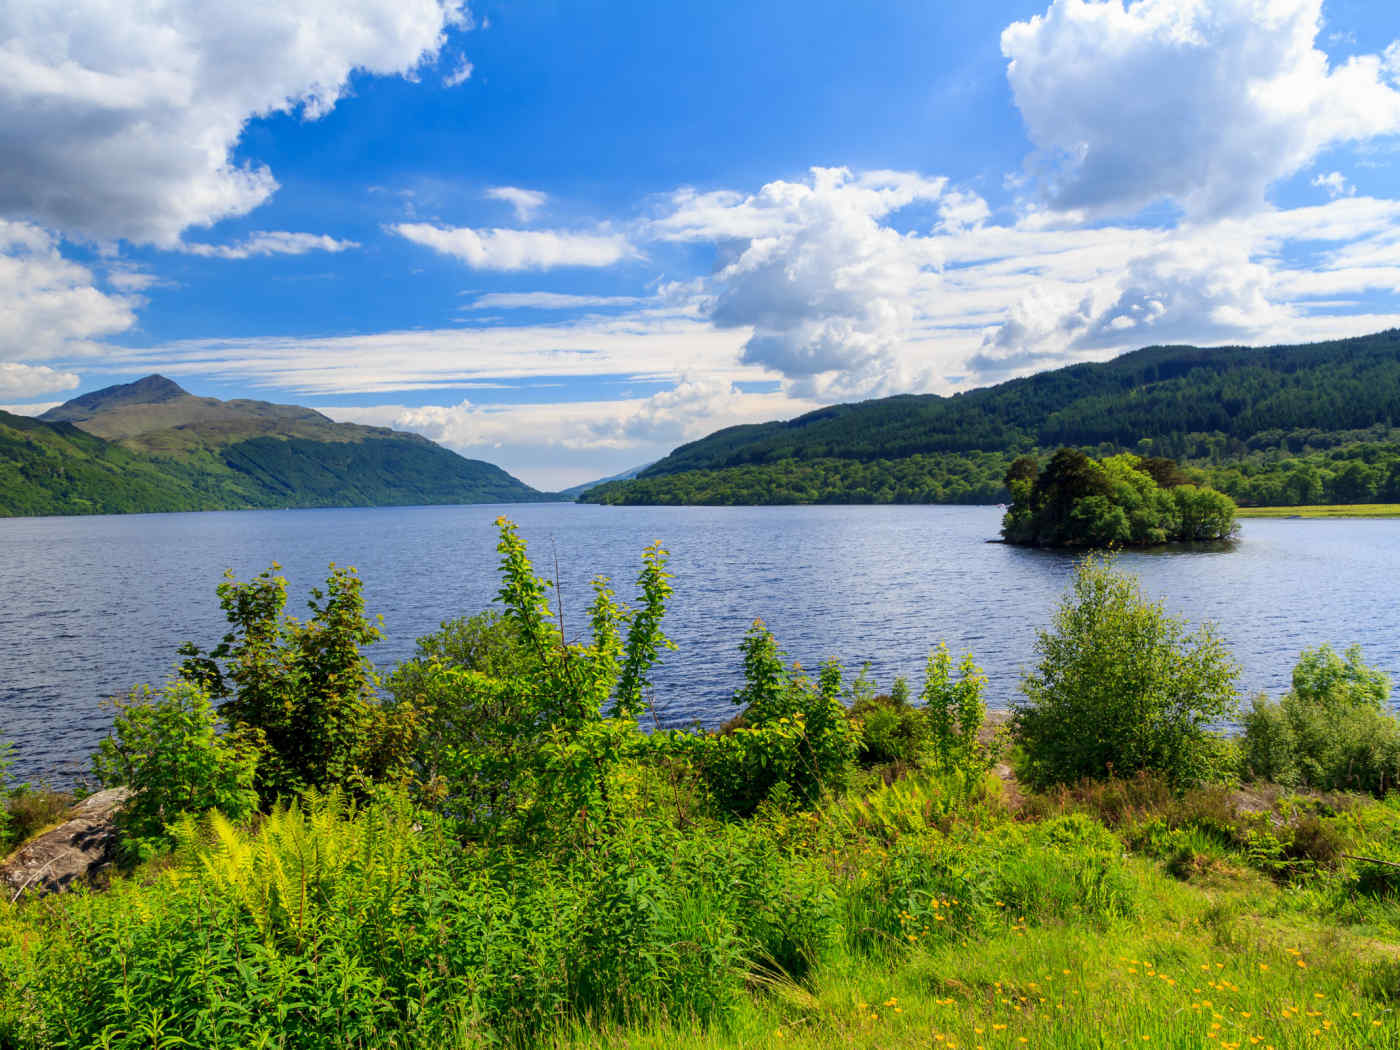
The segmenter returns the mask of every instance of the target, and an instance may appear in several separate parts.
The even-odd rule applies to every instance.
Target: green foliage
[[[360,790],[377,781],[405,775],[416,730],[416,712],[405,704],[388,710],[377,701],[375,672],[360,650],[380,637],[380,629],[365,616],[360,580],[353,569],[331,567],[325,590],[313,589],[308,606],[312,614],[305,622],[286,614],[286,582],[275,565],[244,584],[228,573],[218,588],[220,603],[232,630],[207,654],[191,642],[182,647],[182,675],[221,702],[220,713],[235,731],[259,734],[265,749],[257,771],[257,787],[265,804],[309,789],[338,785]]]
[[[1278,703],[1260,695],[1244,718],[1244,762],[1254,776],[1291,786],[1361,791],[1382,795],[1400,785],[1400,721],[1385,709],[1391,686],[1387,675],[1364,663],[1359,645],[1349,648],[1343,656],[1327,645],[1302,653],[1292,675],[1292,688]]]
[[[930,760],[935,769],[948,772],[975,772],[986,768],[988,756],[978,740],[986,715],[982,692],[986,678],[969,653],[964,655],[957,668],[958,679],[954,680],[952,660],[945,643],[941,645],[928,656],[925,684],[921,693],[923,709],[930,728],[929,738]]]
[[[588,616],[592,636],[587,643],[567,642],[548,605],[548,583],[535,575],[524,543],[511,521],[500,518],[501,618],[474,619],[452,638],[420,644],[420,655],[390,682],[396,696],[422,710],[424,727],[416,761],[431,791],[476,834],[525,837],[592,835],[598,814],[605,809],[609,779],[619,760],[645,745],[635,722],[646,701],[650,669],[662,650],[671,646],[660,627],[671,588],[660,544],[646,548],[638,578],[639,604],[634,608],[618,603],[606,578],[596,578]]]
[[[728,428],[681,447],[631,480],[600,485],[579,498],[609,504],[995,503],[1018,499],[1013,486],[1001,484],[1009,465],[1066,445],[1093,448],[1100,457],[1134,451],[1152,462],[1189,461],[1189,468],[1145,468],[1160,489],[1205,483],[1243,504],[1259,506],[1400,501],[1400,445],[1391,427],[1400,414],[1400,333],[1392,332],[1311,346],[1205,350],[1187,347],[1153,347],[1105,363],[1077,365],[946,398],[933,395],[894,397],[830,406],[792,420]],[[1112,507],[1089,506],[1081,525],[1112,539],[1126,531]],[[1218,533],[1220,505],[1178,496],[1206,537]],[[1126,530],[1133,532],[1132,514],[1125,508]]]
[[[1236,528],[1232,500],[1219,492],[1186,484],[1175,463],[1163,458],[1146,459],[1127,453],[1095,461],[1078,449],[1061,448],[1036,475],[1034,460],[1018,459],[1005,479],[1013,501],[1003,520],[1002,535],[1010,543],[1046,547],[1115,547],[1153,545],[1174,541],[1220,540],[1232,536]],[[1162,488],[1158,478],[1172,486]]]
[[[741,718],[729,731],[717,734],[671,734],[663,738],[663,744],[698,765],[717,805],[728,814],[748,815],[772,795],[807,805],[846,781],[859,744],[857,729],[841,701],[843,677],[838,663],[827,662],[814,683],[796,664],[790,670],[772,635],[762,621],[755,621],[740,646],[744,659],[745,684],[734,694],[733,703],[741,709]]]
[[[1180,786],[1220,776],[1220,748],[1210,727],[1229,716],[1236,705],[1235,682],[1239,670],[1211,626],[1190,634],[1185,624],[1145,598],[1135,578],[1117,571],[1111,562],[1089,556],[1079,564],[1070,590],[1053,616],[1053,631],[1040,631],[1036,646],[1039,664],[1021,683],[1027,701],[1013,713],[1013,731],[1025,755],[1020,775],[1036,787],[1152,770]]]
[[[907,683],[900,679],[888,695],[858,697],[850,708],[850,717],[858,726],[857,760],[862,766],[869,767],[896,764],[911,767],[918,765],[927,745],[929,730],[928,721],[923,712],[909,704]]]
[[[257,742],[247,737],[231,739],[220,735],[218,720],[208,696],[198,685],[178,679],[160,691],[143,687],[114,702],[115,714],[112,730],[99,746],[92,762],[94,776],[106,787],[128,786],[134,794],[115,818],[122,836],[122,852],[128,861],[144,860],[167,850],[172,843],[170,828],[181,816],[217,810],[238,821],[255,811],[257,798],[253,783],[258,753]]]

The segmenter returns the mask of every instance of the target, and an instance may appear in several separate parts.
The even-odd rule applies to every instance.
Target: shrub
[[[192,642],[181,647],[181,674],[221,703],[219,712],[232,727],[261,734],[266,750],[258,766],[257,787],[265,805],[312,787],[344,786],[358,791],[377,781],[399,777],[405,773],[415,730],[414,710],[405,704],[389,712],[377,701],[377,676],[360,649],[381,637],[379,628],[366,617],[359,579],[354,570],[331,567],[325,590],[313,589],[309,605],[312,615],[305,622],[285,614],[286,581],[273,566],[246,583],[237,582],[230,572],[217,591],[231,631],[207,654]]]
[[[231,740],[219,735],[219,723],[208,696],[192,682],[177,680],[159,692],[144,687],[117,701],[113,728],[92,759],[94,774],[105,787],[128,786],[134,794],[116,818],[122,837],[122,852],[128,861],[143,860],[167,849],[173,841],[168,830],[182,815],[217,809],[235,821],[255,811],[257,799],[253,786],[257,746],[247,738]]]
[[[790,671],[771,633],[761,621],[755,622],[741,644],[744,660],[745,685],[734,694],[733,703],[741,708],[741,718],[728,731],[715,734],[674,733],[663,739],[666,746],[697,763],[716,803],[727,813],[747,816],[776,790],[799,803],[808,804],[846,780],[859,745],[858,730],[841,701],[842,673],[835,661],[824,664],[815,684],[795,664]]]
[[[923,710],[928,721],[930,758],[935,768],[945,771],[975,771],[988,766],[987,756],[979,742],[979,734],[987,716],[981,693],[987,679],[967,653],[957,667],[958,679],[953,678],[952,660],[946,645],[941,645],[928,656],[925,682],[921,695],[924,705]]]
[[[617,601],[606,578],[596,578],[588,618],[593,633],[587,643],[566,643],[547,602],[548,583],[535,575],[526,547],[511,521],[499,518],[502,616],[479,617],[420,645],[420,655],[390,681],[401,704],[412,704],[421,726],[415,761],[432,794],[458,819],[467,834],[524,838],[593,833],[598,816],[606,811],[610,776],[619,761],[647,745],[636,724],[647,700],[650,671],[662,649],[671,645],[660,627],[671,589],[665,551],[658,543],[645,549],[638,577],[639,603],[631,608]]]
[[[1152,770],[1179,787],[1219,776],[1221,750],[1210,727],[1235,710],[1237,666],[1209,625],[1189,634],[1185,624],[1145,598],[1135,578],[1117,571],[1111,561],[1089,557],[1078,564],[1071,590],[1054,615],[1054,630],[1040,632],[1036,646],[1039,664],[1021,683],[1027,701],[1013,711],[1013,730],[1025,755],[1020,775],[1036,788]]]
[[[1388,676],[1364,663],[1359,646],[1350,647],[1343,656],[1327,645],[1303,652],[1292,675],[1292,688],[1278,703],[1260,695],[1244,718],[1244,763],[1254,776],[1290,786],[1302,786],[1323,790],[1355,790],[1381,795],[1400,784],[1400,721],[1384,710],[1390,687]]]
[[[893,764],[916,766],[928,742],[929,726],[924,713],[910,704],[907,680],[901,677],[896,680],[889,694],[874,695],[873,689],[861,689],[865,680],[863,674],[851,688],[852,701],[849,714],[858,731],[857,761],[866,768]]]

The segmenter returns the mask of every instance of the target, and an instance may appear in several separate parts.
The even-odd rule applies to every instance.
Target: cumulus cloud
[[[1327,147],[1400,132],[1400,92],[1394,84],[1394,54],[1356,56],[1335,68],[1315,43],[1321,23],[1321,0],[1135,0],[1054,0],[1044,14],[1006,28],[1001,41],[1014,98],[1048,175],[1048,195],[1055,207],[1104,214],[1132,212],[1164,199],[1177,203],[1195,220],[1259,210],[1272,183],[1304,168]]]
[[[326,235],[279,231],[257,231],[235,244],[223,245],[195,242],[183,242],[178,246],[180,251],[203,257],[240,260],[252,257],[274,255],[300,255],[315,251],[335,253],[359,247],[357,242],[337,239]]]
[[[0,362],[0,398],[31,398],[73,389],[79,382],[79,377],[74,373],[55,370],[46,366],[36,366],[15,362]]]
[[[511,205],[518,221],[529,222],[538,211],[548,200],[548,195],[544,192],[509,186],[487,188],[485,195],[487,198],[502,201]]]
[[[71,236],[176,245],[183,230],[248,212],[271,196],[278,183],[266,166],[234,163],[230,155],[250,118],[292,110],[311,120],[331,111],[355,70],[382,75],[409,74],[438,52],[448,26],[465,18],[462,0],[283,0],[275,4],[209,4],[196,0],[166,0],[157,4],[112,4],[104,0],[16,0],[0,9],[0,215],[29,220]]]
[[[1268,267],[1252,259],[1245,245],[1201,238],[1176,242],[1133,260],[1122,274],[1078,290],[1077,297],[1069,288],[1057,293],[1035,288],[1013,305],[1007,321],[989,333],[973,365],[986,372],[1013,371],[1082,356],[1084,351],[1110,351],[1157,343],[1237,341],[1283,325],[1294,317],[1294,311],[1272,299],[1274,276]]]
[[[587,233],[557,230],[477,229],[462,227],[442,227],[427,223],[401,223],[387,227],[393,232],[409,240],[458,259],[474,269],[511,271],[551,269],[561,267],[607,267],[636,254],[625,236],[608,233]]]
[[[97,340],[129,329],[135,322],[134,308],[140,302],[132,297],[105,293],[94,287],[94,275],[85,267],[62,257],[54,235],[31,224],[0,219],[0,361],[37,360],[93,355],[102,349]]]
[[[877,171],[857,175],[846,169],[814,169],[806,182],[776,181],[751,196],[722,192],[699,194],[685,189],[671,198],[672,211],[650,222],[650,234],[661,239],[684,241],[710,240],[724,244],[723,265],[701,285],[709,299],[708,316],[720,328],[750,330],[741,360],[783,375],[794,395],[835,397],[905,388],[915,380],[904,371],[898,345],[907,337],[914,318],[913,299],[932,260],[927,239],[904,235],[881,220],[914,203],[939,200],[947,180],[906,173]],[[967,216],[971,198],[959,198],[951,207]]]

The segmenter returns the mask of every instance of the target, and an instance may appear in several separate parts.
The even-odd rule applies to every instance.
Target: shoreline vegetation
[[[669,643],[662,626],[672,595],[663,547],[645,549],[630,604],[600,578],[580,638],[566,639],[513,524],[500,519],[500,605],[419,640],[416,655],[381,677],[361,653],[378,635],[353,570],[334,567],[303,620],[289,616],[278,568],[217,588],[230,630],[216,646],[184,645],[172,680],[117,702],[112,732],[92,760],[96,781],[134,789],[118,819],[118,869],[106,884],[55,896],[0,901],[0,1045],[7,1047],[280,1047],[298,1050],[504,1046],[713,1048],[765,1046],[1020,1050],[1024,1047],[1400,1048],[1400,724],[1389,706],[1390,682],[1355,649],[1303,651],[1286,695],[1241,703],[1234,659],[1210,625],[1193,626],[1148,599],[1111,558],[1087,556],[1038,642],[1021,701],[1005,724],[989,722],[975,658],[933,646],[921,682],[878,683],[831,660],[812,672],[790,663],[761,621],[744,637],[734,719],[718,732],[650,730],[650,670]],[[0,807],[0,843],[12,844],[44,819],[27,788]]]

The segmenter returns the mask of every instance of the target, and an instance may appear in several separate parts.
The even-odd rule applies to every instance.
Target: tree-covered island
[[[1227,496],[1208,487],[1195,485],[1172,459],[1146,458],[1127,453],[1095,460],[1076,448],[1061,448],[1042,469],[1033,457],[1017,458],[1004,479],[1013,499],[1002,523],[1002,537],[1009,543],[1036,547],[1105,548],[1158,545],[1173,542],[1219,541],[1230,538],[1236,531],[1236,504]]]

